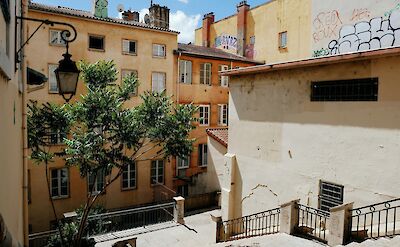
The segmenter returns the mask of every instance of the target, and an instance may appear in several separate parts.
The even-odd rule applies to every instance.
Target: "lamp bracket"
[[[58,25],[65,26],[72,30],[72,35],[70,30],[66,29],[61,32],[61,38],[66,44],[67,53],[68,53],[69,43],[75,41],[77,37],[77,32],[74,26],[68,23],[55,21],[52,21],[48,19],[39,19],[20,16],[16,16],[16,22],[18,22],[18,20],[25,20],[30,21],[37,22],[41,23],[35,30],[21,46],[17,52],[16,53],[16,64],[20,63],[21,62],[20,55],[22,50],[27,44],[31,39],[43,25],[47,25],[51,26]]]

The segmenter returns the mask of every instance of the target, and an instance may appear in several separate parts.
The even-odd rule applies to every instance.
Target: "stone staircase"
[[[361,243],[356,243],[354,242],[347,245],[345,246],[348,247],[400,247],[400,236],[396,236],[398,237],[390,238],[380,238],[376,240],[372,239],[367,240]],[[340,246],[336,246],[338,247],[342,247],[342,245]]]

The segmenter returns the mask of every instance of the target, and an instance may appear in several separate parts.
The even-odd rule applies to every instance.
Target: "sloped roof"
[[[176,55],[177,54],[182,54],[190,56],[201,57],[216,59],[228,60],[237,61],[256,64],[265,64],[262,62],[256,61],[245,57],[230,53],[224,51],[220,49],[201,46],[190,44],[185,44],[179,43],[178,45],[178,49],[174,51]]]
[[[212,129],[207,129],[206,131],[208,135],[217,141],[221,144],[226,147],[228,147],[228,128],[210,128]]]
[[[92,12],[81,10],[60,6],[54,6],[46,5],[38,3],[30,2],[29,5],[29,10],[39,11],[58,14],[89,19],[111,23],[119,24],[129,26],[154,30],[159,31],[167,32],[175,34],[179,34],[179,32],[168,29],[153,26],[140,22],[130,21],[126,21],[121,19],[108,17],[109,18],[103,18],[95,17]]]

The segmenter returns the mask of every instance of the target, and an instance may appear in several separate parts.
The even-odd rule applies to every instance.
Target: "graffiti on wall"
[[[353,6],[347,6],[343,4],[345,0],[330,0],[324,1],[314,0],[314,6],[312,29],[313,27],[313,45],[312,56],[317,57],[333,55],[391,47],[400,46],[400,3],[394,5],[392,0],[381,0],[378,2],[375,0],[366,0]],[[353,5],[353,2],[346,2]],[[394,0],[399,3],[400,0]]]
[[[237,39],[235,36],[222,34],[222,35],[216,37],[215,40],[215,48],[237,51]]]

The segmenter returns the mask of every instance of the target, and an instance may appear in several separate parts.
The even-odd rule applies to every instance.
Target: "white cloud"
[[[140,18],[139,16],[140,22],[144,22],[144,18],[146,14],[149,14],[149,10],[146,8],[145,8],[139,11],[140,16],[139,14]]]
[[[194,35],[195,37],[194,31],[197,27],[200,20],[201,16],[200,14],[194,15],[189,15],[185,14],[183,11],[179,10],[170,14],[170,29],[175,30],[180,32],[180,34],[178,38],[179,42],[184,43],[194,42]]]
[[[186,4],[188,4],[189,0],[177,0],[180,2]]]

